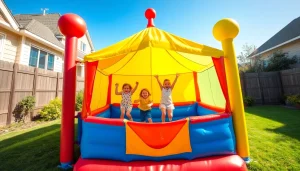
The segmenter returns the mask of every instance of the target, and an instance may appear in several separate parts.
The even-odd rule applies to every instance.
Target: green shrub
[[[54,98],[56,99],[51,100],[47,106],[44,106],[40,113],[42,121],[43,120],[48,121],[57,119],[61,117],[62,109],[62,100],[58,98]]]
[[[253,98],[249,96],[245,96],[243,99],[245,107],[246,106],[253,106],[254,103],[254,99]]]
[[[76,111],[81,111],[82,110],[83,98],[83,91],[82,90],[78,92],[76,96],[75,112]]]
[[[33,96],[28,96],[24,98],[16,105],[16,106],[13,112],[13,116],[15,117],[15,122],[21,122],[21,121],[25,122],[25,118],[33,109],[35,105],[35,97]]]
[[[294,55],[291,59],[288,54],[289,53],[285,53],[281,51],[278,51],[274,52],[269,60],[269,63],[267,67],[265,68],[264,69],[265,72],[276,71],[284,70],[292,68],[291,67],[291,65],[297,63],[297,57],[295,56]]]
[[[268,65],[265,67],[263,64],[263,60],[261,57],[261,56],[256,57],[249,67],[245,72],[247,73],[260,72],[264,72],[279,71],[289,69],[291,68],[291,65],[297,63],[297,56],[289,57],[289,54],[281,51],[275,51],[270,57],[268,61]]]
[[[287,96],[287,102],[293,105],[300,105],[300,94],[296,95],[293,95]]]

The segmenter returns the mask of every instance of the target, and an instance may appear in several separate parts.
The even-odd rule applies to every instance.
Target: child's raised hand
[[[177,77],[179,77],[181,75],[177,73],[176,76]]]
[[[115,86],[119,86],[118,82],[117,84],[116,82]]]
[[[136,85],[140,84],[138,83],[140,82],[136,82]]]
[[[158,75],[154,75],[155,78],[158,78]]]

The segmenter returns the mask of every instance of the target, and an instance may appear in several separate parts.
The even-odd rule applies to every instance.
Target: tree
[[[248,45],[247,43],[243,45],[242,48],[243,51],[237,56],[237,58],[241,64],[249,62],[249,58],[248,58],[256,49],[255,45]]]
[[[261,56],[259,56],[255,57],[255,58],[251,64],[249,68],[246,69],[248,70],[244,71],[248,73],[259,72],[263,72],[264,70],[263,66],[263,62],[260,57]]]
[[[297,63],[297,58],[298,57],[294,56],[291,58],[290,59],[288,53],[284,53],[281,51],[275,51],[272,56],[269,60],[269,63],[267,67],[263,69],[265,70],[263,71],[277,71],[289,69],[291,68],[290,65]]]
[[[279,71],[289,69],[291,68],[290,65],[294,64],[298,61],[297,60],[296,56],[295,56],[291,58],[290,59],[288,53],[284,53],[281,51],[277,51],[272,54],[268,61],[268,64],[265,68],[263,65],[263,61],[260,56],[255,57],[252,64],[251,65],[246,71],[247,72],[262,72]]]

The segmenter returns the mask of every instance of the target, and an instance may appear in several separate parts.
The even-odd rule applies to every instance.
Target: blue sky
[[[209,0],[4,0],[7,5],[14,14],[26,14],[41,13],[41,8],[49,8],[48,13],[74,13],[80,15],[86,22],[93,42],[96,50],[98,50],[115,43],[146,28],[147,22],[144,16],[145,10],[150,7],[155,9],[157,14],[154,22],[157,27],[166,31],[202,44],[218,48],[221,48],[221,44],[215,40],[212,34],[212,28],[217,21],[223,18],[233,18],[240,24],[240,32],[235,40],[236,52],[240,53],[245,43],[252,44],[258,47],[275,34],[286,25],[294,19],[300,16],[299,10],[300,4],[300,0]]]

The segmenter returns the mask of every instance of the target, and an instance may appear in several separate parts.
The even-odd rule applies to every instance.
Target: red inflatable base
[[[126,162],[107,160],[91,160],[79,158],[77,162],[74,167],[74,171],[197,171],[201,170],[218,171],[247,171],[246,163],[237,155],[232,155],[228,156],[219,156],[215,157],[203,158],[192,160],[171,160],[158,162],[152,161],[140,161]]]

